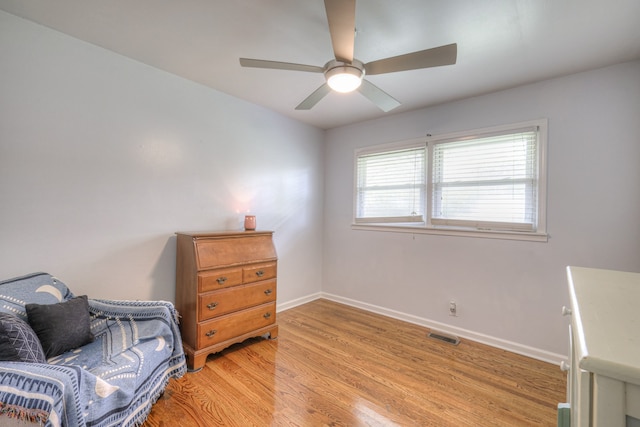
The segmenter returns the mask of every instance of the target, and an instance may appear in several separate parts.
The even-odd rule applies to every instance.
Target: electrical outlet
[[[450,300],[449,305],[449,315],[452,316],[457,316],[457,306],[455,301],[454,300]]]

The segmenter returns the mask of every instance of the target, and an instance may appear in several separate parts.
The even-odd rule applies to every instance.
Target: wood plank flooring
[[[566,378],[557,366],[466,340],[455,346],[426,337],[429,329],[325,300],[317,300],[278,314],[279,334],[277,340],[253,339],[209,357],[203,370],[172,381],[154,407],[143,427],[276,426],[555,426],[557,402],[565,401]]]

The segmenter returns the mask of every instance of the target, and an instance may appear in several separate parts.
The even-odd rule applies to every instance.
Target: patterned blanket
[[[153,404],[161,394],[171,377],[181,377],[187,371],[179,332],[176,312],[171,302],[157,301],[114,301],[89,299],[91,330],[95,337],[94,342],[49,359],[46,363],[0,362],[0,425],[3,415],[41,423],[47,426],[136,426],[144,422]],[[68,300],[75,295],[61,282],[44,272],[0,283],[0,310],[26,319],[25,304],[31,302],[46,304]]]

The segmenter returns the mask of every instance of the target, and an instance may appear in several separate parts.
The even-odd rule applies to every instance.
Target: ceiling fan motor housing
[[[324,74],[328,84],[334,91],[345,93],[353,91],[359,87],[365,74],[364,63],[354,59],[351,63],[346,63],[341,61],[333,60],[329,61],[324,67]]]

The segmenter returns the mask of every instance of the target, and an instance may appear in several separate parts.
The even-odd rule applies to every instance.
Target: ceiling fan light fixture
[[[342,65],[330,69],[325,72],[327,83],[332,90],[342,93],[347,93],[356,90],[361,84],[364,74],[363,70],[353,66],[347,65]]]

